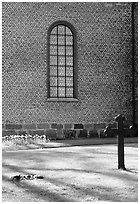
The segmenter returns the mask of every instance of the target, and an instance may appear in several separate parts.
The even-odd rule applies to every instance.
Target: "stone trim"
[[[78,99],[74,98],[47,98],[47,100],[45,101],[50,102],[78,102]]]
[[[65,139],[80,138],[84,138],[105,137],[104,130],[107,125],[111,128],[116,128],[117,124],[115,123],[108,123],[110,124],[102,123],[88,123],[84,124],[80,123],[68,123],[64,124],[50,123],[36,123],[38,124],[32,123],[34,124],[3,124],[2,127],[2,136],[19,135],[24,135],[28,134],[35,135],[46,135],[47,138],[54,139]],[[112,137],[114,136],[113,134]]]
[[[40,123],[36,125],[37,127],[37,129],[50,129],[50,124],[46,123]]]
[[[91,130],[89,129],[93,129],[93,124],[91,123],[87,123],[89,124],[84,124],[84,129]]]
[[[29,133],[31,135],[37,135],[42,136],[40,135],[45,135],[45,130],[30,130]]]
[[[69,129],[67,130],[72,129],[73,129],[73,124],[64,124],[64,126],[63,126],[65,130]]]
[[[83,124],[74,124],[74,129],[79,129],[79,130],[84,128]]]
[[[22,128],[25,129],[29,130],[31,129],[33,129],[31,130],[36,129],[36,124],[23,124]]]
[[[55,123],[51,124],[51,128],[54,129],[63,129],[63,125],[62,124],[58,124]]]
[[[13,135],[17,135],[17,132],[13,130],[5,131],[7,130],[2,130],[2,137],[7,136]]]
[[[93,128],[96,129],[104,129],[105,128],[107,124],[105,123],[100,123],[96,124],[97,123],[93,124]]]
[[[22,129],[22,125],[20,124],[5,124],[5,129],[10,130],[17,130]]]

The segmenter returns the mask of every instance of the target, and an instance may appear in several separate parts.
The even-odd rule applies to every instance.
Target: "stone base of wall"
[[[46,123],[40,123],[38,124],[3,124],[2,127],[2,136],[19,135],[40,135],[38,136],[45,135],[48,139],[52,140],[61,139],[66,139],[83,138],[106,137],[104,130],[107,125],[111,127],[112,128],[117,128],[117,123],[109,124],[104,123],[94,124],[90,123],[86,124],[58,124],[54,123],[50,124]],[[129,122],[125,122],[124,126],[127,128],[131,125]],[[126,130],[126,134],[123,136],[133,136],[128,132]],[[109,137],[115,137],[115,135],[109,135]]]

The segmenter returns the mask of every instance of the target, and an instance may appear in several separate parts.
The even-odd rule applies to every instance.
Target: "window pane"
[[[58,34],[62,34],[65,35],[65,27],[63,25],[59,25],[58,28]]]
[[[73,77],[66,77],[66,86],[73,86]]]
[[[73,45],[73,34],[69,27],[68,27],[64,25],[56,25],[52,30],[50,34],[50,43],[49,41],[50,47],[50,93],[50,97],[56,97],[60,98],[65,97],[69,97],[69,98],[73,97],[73,88],[74,84],[73,79],[74,74],[73,69],[73,52],[74,54]]]
[[[57,34],[57,26],[53,28],[51,32],[51,34]]]
[[[73,67],[67,67],[66,70],[66,76],[73,76]]]
[[[71,36],[66,36],[66,45],[73,45],[73,37]]]
[[[66,97],[73,97],[73,88],[66,88]]]
[[[50,86],[57,86],[57,77],[50,77]]]
[[[65,45],[65,36],[58,36],[58,45]]]
[[[58,76],[65,76],[65,67],[58,67]]]
[[[65,65],[65,57],[61,56],[59,56],[58,60],[58,64],[61,65]]]
[[[58,86],[65,86],[65,77],[58,77]]]
[[[73,57],[66,57],[66,65],[73,66]]]
[[[71,46],[67,46],[66,49],[66,55],[73,55],[73,47]]]
[[[58,55],[65,55],[65,46],[59,46],[58,49]]]
[[[57,66],[50,66],[50,75],[57,76]]]
[[[57,56],[50,56],[50,65],[57,65]]]
[[[58,97],[65,97],[65,88],[63,87],[59,87],[58,90]]]
[[[52,44],[57,45],[57,36],[55,35],[51,35],[50,38],[50,42],[51,46]]]
[[[50,46],[50,54],[53,55],[57,55],[57,46]]]
[[[72,35],[72,34],[71,30],[67,27],[66,28],[66,34],[68,35]]]
[[[57,88],[55,87],[50,87],[50,97],[57,97]]]

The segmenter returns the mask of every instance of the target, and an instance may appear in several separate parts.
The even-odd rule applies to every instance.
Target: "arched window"
[[[51,98],[75,98],[75,59],[75,40],[76,36],[74,28],[72,25],[66,22],[58,21],[60,22],[56,22],[50,27],[48,35],[49,45],[48,53],[49,55],[48,64],[49,62],[49,88],[48,97]]]

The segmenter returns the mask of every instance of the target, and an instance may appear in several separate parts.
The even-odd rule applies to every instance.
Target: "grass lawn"
[[[118,170],[117,167],[117,144],[105,144],[103,145],[78,146],[68,147],[52,148],[40,149],[4,151],[2,156],[3,162],[2,171],[2,192],[3,202],[55,202],[84,202],[89,201],[96,202],[100,201],[119,202],[138,202],[138,151],[137,144],[127,144],[125,147],[125,161],[126,171]],[[44,176],[44,179],[25,180],[18,182],[11,181],[11,177],[18,174],[26,175],[29,174],[36,174]]]

